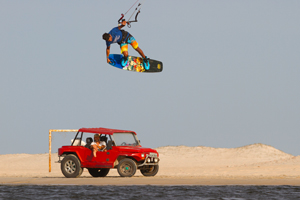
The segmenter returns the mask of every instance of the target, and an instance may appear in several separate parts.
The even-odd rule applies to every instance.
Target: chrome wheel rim
[[[73,174],[76,170],[76,165],[72,160],[68,160],[65,164],[65,171],[70,174]]]

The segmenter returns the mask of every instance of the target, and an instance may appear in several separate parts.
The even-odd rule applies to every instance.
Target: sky
[[[164,70],[160,73],[145,73],[129,72],[112,67],[106,63],[106,47],[101,35],[117,25],[117,21],[132,5],[137,0],[91,0],[87,1],[71,0],[26,0],[0,0],[0,96],[0,154],[32,153],[48,153],[48,139],[49,129],[78,129],[84,127],[102,127],[135,131],[143,146],[154,148],[165,146],[203,146],[221,148],[234,148],[257,143],[269,145],[293,155],[300,155],[299,141],[300,137],[300,58],[299,54],[300,50],[300,0],[265,0],[239,1],[231,0],[204,0],[170,1],[152,0],[144,1],[137,22],[124,29],[133,35],[147,57],[164,62]],[[52,153],[66,142],[55,136]],[[119,45],[114,43],[111,47],[111,53],[120,54]],[[69,133],[62,138],[68,141],[74,138],[74,133]],[[137,52],[129,45],[129,55],[138,56]],[[129,19],[132,9],[124,18]]]

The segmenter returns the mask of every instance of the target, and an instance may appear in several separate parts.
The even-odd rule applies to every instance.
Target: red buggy
[[[140,142],[137,138],[135,131],[120,130],[103,128],[80,128],[69,146],[63,146],[58,149],[59,163],[61,163],[61,170],[65,177],[70,178],[75,178],[80,176],[85,168],[89,171],[90,175],[94,177],[104,177],[109,173],[110,169],[116,168],[120,176],[125,177],[132,177],[138,168],[144,176],[155,176],[159,169],[159,154],[155,149],[141,147]],[[99,134],[102,141],[106,142],[106,150],[97,152],[97,157],[94,157],[90,147],[92,140],[94,134]]]

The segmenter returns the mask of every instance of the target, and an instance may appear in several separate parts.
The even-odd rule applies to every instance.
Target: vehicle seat
[[[85,147],[88,148],[90,148],[91,144],[93,141],[94,140],[90,137],[87,137],[86,139],[86,143]]]
[[[105,136],[101,136],[100,139],[100,141],[104,141],[107,145],[107,137]]]
[[[81,141],[78,137],[77,139],[76,137],[75,142],[73,138],[71,141],[72,146],[84,146],[87,144],[83,141]]]
[[[107,148],[105,149],[109,150],[112,149],[112,140],[109,140],[107,144]]]

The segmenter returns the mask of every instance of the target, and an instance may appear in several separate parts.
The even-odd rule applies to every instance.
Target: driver
[[[89,148],[91,148],[93,152],[93,156],[96,157],[96,154],[98,150],[103,151],[106,147],[106,143],[104,141],[100,141],[100,136],[99,134],[95,134],[94,137],[94,142],[91,143],[91,147]]]

